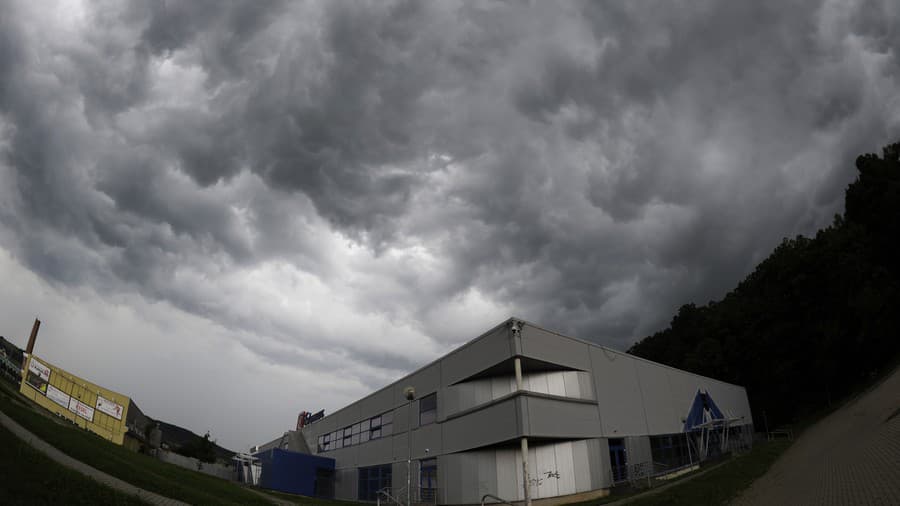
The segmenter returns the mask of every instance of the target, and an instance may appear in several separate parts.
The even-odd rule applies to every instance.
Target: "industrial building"
[[[745,388],[649,361],[582,340],[568,337],[513,318],[405,377],[341,409],[264,446],[260,452],[274,447],[334,459],[334,471],[318,476],[334,483],[320,483],[316,489],[332,491],[336,499],[408,503],[479,504],[486,493],[509,501],[528,501],[551,498],[561,502],[602,496],[619,483],[653,475],[676,474],[715,454],[751,444],[752,419]]]

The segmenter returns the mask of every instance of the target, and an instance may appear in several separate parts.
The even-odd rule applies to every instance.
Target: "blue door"
[[[609,439],[609,452],[613,483],[621,482],[627,480],[627,462],[626,453],[622,439]]]

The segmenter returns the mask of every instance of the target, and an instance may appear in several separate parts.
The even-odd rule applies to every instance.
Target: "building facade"
[[[476,504],[487,493],[512,501],[570,496],[581,499],[602,495],[618,482],[646,475],[674,472],[710,454],[748,443],[752,432],[752,419],[745,388],[652,362],[556,333],[517,319],[510,319],[425,367],[281,439],[285,445],[335,460],[334,498],[373,501],[381,489],[406,502],[408,466],[411,500],[444,504]],[[409,401],[409,386],[416,392]]]

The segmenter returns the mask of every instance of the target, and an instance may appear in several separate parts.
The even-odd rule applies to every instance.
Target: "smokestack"
[[[25,351],[27,355],[31,355],[33,352],[35,342],[39,329],[41,323],[39,319],[35,318],[32,330],[28,341],[27,346]]]

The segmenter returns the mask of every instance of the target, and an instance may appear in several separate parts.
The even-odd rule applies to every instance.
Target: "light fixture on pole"
[[[411,445],[412,423],[412,402],[415,398],[415,388],[411,386],[404,387],[404,395],[408,402],[409,423],[407,428],[408,438],[408,449],[407,472],[407,506],[411,506]]]

